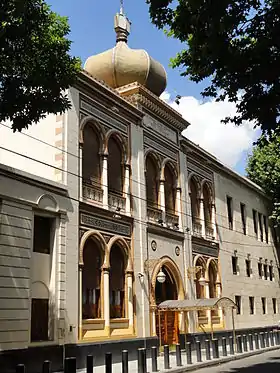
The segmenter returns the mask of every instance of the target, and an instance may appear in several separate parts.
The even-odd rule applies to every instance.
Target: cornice
[[[136,122],[141,122],[144,115],[141,110],[137,109],[133,104],[126,100],[114,89],[110,87],[104,82],[99,80],[95,78],[85,71],[83,70],[79,75],[78,81],[74,87],[81,91],[83,94],[83,88],[87,87],[89,93],[95,98],[100,97],[100,104],[110,103],[113,107],[120,111],[120,115],[124,114],[125,115],[131,117]]]
[[[116,89],[122,97],[124,97],[127,101],[131,103],[136,107],[140,108],[142,107],[147,110],[154,114],[168,125],[174,127],[177,131],[181,132],[186,129],[190,124],[180,114],[169,105],[162,100],[139,83],[135,82],[122,87]]]
[[[197,156],[198,155],[204,162],[204,164],[207,164],[212,171],[225,174],[240,182],[244,185],[260,194],[267,199],[270,200],[270,199],[262,188],[247,178],[241,175],[234,171],[229,167],[224,164],[220,161],[214,156],[210,153],[206,151],[198,145],[194,144],[193,142],[186,138],[181,137],[180,141],[181,149],[186,155],[188,158],[188,154],[193,153]]]

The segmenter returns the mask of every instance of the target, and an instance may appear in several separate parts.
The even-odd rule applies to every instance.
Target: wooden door
[[[179,331],[178,314],[175,312],[161,312],[160,318],[160,322],[159,319],[158,314],[155,316],[157,317],[156,328],[158,337],[161,339],[161,345],[172,345],[178,343],[179,339]],[[159,321],[160,323],[160,329],[159,326]]]

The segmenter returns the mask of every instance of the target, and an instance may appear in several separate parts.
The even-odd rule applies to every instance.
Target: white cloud
[[[249,122],[244,122],[241,126],[237,127],[232,123],[224,124],[220,121],[228,116],[232,116],[236,114],[236,108],[235,104],[228,101],[220,102],[216,102],[213,100],[206,102],[201,102],[192,96],[185,96],[180,99],[180,104],[178,105],[172,100],[169,92],[164,92],[161,96],[162,99],[170,104],[175,109],[180,112],[185,119],[191,124],[183,133],[183,135],[206,150],[214,155],[224,163],[231,167],[235,167],[245,153],[250,152],[253,142],[259,137],[259,131],[253,129],[253,124]]]

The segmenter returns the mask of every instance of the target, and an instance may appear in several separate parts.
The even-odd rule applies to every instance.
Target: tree
[[[226,97],[237,104],[237,115],[231,118],[225,118],[224,123],[231,122],[240,125],[244,119],[252,121],[257,125],[261,127],[263,134],[271,134],[276,129],[280,132],[279,122],[280,98],[280,0],[221,0],[217,1],[205,0],[146,0],[150,5],[150,14],[152,22],[159,28],[165,28],[168,35],[180,40],[186,47],[171,60],[172,67],[182,67],[182,76],[188,76],[193,82],[200,82],[206,78],[210,78],[210,83],[202,93],[203,97],[212,97],[223,101]]]
[[[10,120],[14,131],[20,131],[43,118],[49,113],[62,113],[71,106],[65,94],[65,90],[75,83],[80,67],[80,60],[69,55],[71,42],[66,37],[70,31],[67,19],[58,15],[51,10],[44,0],[0,0],[0,122]]]
[[[273,204],[272,217],[275,225],[280,227],[280,135],[273,134],[269,142],[262,136],[259,143],[255,146],[251,155],[248,160],[247,172],[249,179],[261,186],[272,199]]]

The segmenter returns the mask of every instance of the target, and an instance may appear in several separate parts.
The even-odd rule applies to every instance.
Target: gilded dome
[[[165,90],[167,81],[166,72],[163,66],[155,60],[144,50],[135,50],[128,47],[127,42],[127,37],[129,34],[130,28],[130,24],[127,18],[121,12],[115,16],[115,29],[117,36],[117,42],[115,47],[97,55],[89,57],[86,62],[84,68],[88,73],[104,82],[113,88],[117,88],[134,82],[137,82],[141,84],[158,96]]]

